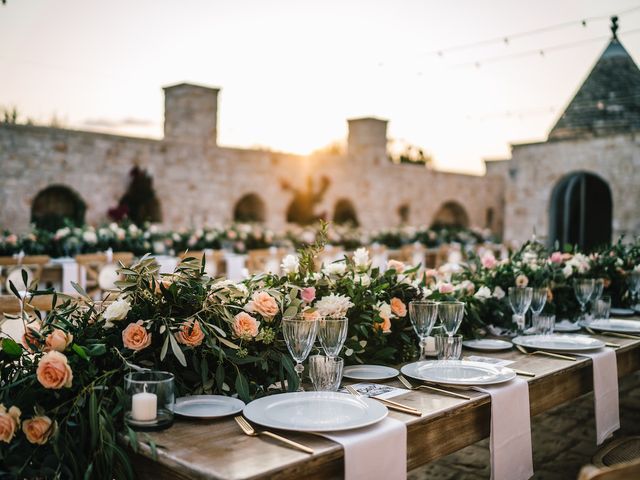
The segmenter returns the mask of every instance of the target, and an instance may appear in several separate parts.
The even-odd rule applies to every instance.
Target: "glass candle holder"
[[[132,429],[145,431],[160,430],[170,427],[173,423],[174,415],[174,375],[168,372],[158,371],[146,371],[142,372],[130,372],[125,377],[125,391],[127,398],[127,405],[125,409],[125,421]]]

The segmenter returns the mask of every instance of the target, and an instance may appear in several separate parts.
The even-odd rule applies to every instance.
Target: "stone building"
[[[512,159],[505,161],[487,162],[488,175],[502,175],[505,181],[504,237],[517,242],[528,239],[535,230],[539,236],[546,236],[550,243],[577,244],[587,248],[608,242],[622,234],[637,235],[640,230],[640,70],[616,36],[617,26],[614,18],[612,29],[613,37],[579,89],[551,130],[545,142],[512,145]]]
[[[387,152],[387,121],[375,118],[349,119],[347,151],[343,153],[319,153],[306,156],[220,146],[217,141],[218,89],[183,83],[165,88],[165,112],[164,139],[156,140],[26,125],[0,125],[0,228],[21,231],[28,229],[30,221],[40,215],[57,212],[93,224],[106,221],[108,209],[117,205],[127,189],[132,167],[146,171],[152,178],[158,204],[158,218],[166,228],[224,224],[236,219],[260,221],[275,229],[282,229],[293,216],[306,213],[292,201],[314,197],[313,215],[339,220],[354,219],[367,230],[395,226],[403,222],[421,226],[439,222],[488,227],[499,234],[502,228],[503,179],[499,176],[482,177],[441,172],[416,165],[392,163]]]

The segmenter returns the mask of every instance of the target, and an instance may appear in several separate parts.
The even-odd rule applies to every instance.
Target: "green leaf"
[[[88,352],[90,356],[98,356],[102,355],[106,353],[107,349],[105,344],[95,344],[90,346]]]
[[[89,418],[91,441],[91,448],[98,448],[99,428],[99,423],[98,412],[97,399],[94,391],[92,391],[89,400]]]
[[[127,425],[126,427],[127,429],[127,433],[129,441],[129,444],[134,453],[137,453],[138,449],[138,441],[136,432]]]
[[[77,355],[85,360],[89,360],[87,353],[85,350],[85,348],[79,345],[75,344],[72,344],[72,349]]]
[[[10,356],[19,357],[22,353],[22,347],[16,342],[12,339],[8,338],[4,338],[2,341],[2,349],[6,354]]]
[[[84,474],[84,480],[91,480],[93,471],[93,463],[90,463],[86,470]]]
[[[13,294],[21,301],[22,301],[22,298],[20,294],[12,281],[10,279],[9,283],[9,287]]]
[[[83,297],[90,301],[91,301],[91,298],[90,297],[83,287],[82,287],[77,283],[72,281],[71,283],[74,289]]]
[[[241,348],[237,345],[225,339],[226,338],[219,337],[218,340],[222,343],[230,348],[237,349]]]
[[[250,400],[249,384],[243,374],[239,372],[236,378],[235,383],[235,387],[237,392],[240,399],[248,403]]]
[[[224,383],[225,376],[225,372],[223,363],[219,363],[217,368],[216,369],[215,378],[217,387],[220,392],[222,391],[222,387]]]
[[[283,318],[288,317],[295,316],[298,312],[298,311],[297,307],[293,306],[291,306],[287,308],[283,314]]]
[[[169,334],[168,336],[170,341],[173,354],[182,366],[186,367],[187,365],[186,359],[177,341],[173,335]]]
[[[160,356],[160,360],[163,361],[166,355],[168,349],[169,341],[169,336],[171,336],[169,332],[165,338],[165,340],[161,349]]]

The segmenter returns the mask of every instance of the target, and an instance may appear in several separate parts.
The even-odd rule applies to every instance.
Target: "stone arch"
[[[39,228],[53,231],[63,226],[68,222],[78,226],[84,224],[86,209],[86,204],[77,192],[69,187],[62,185],[50,185],[37,193],[33,200],[31,207],[31,221]]]
[[[351,200],[344,198],[340,198],[336,203],[334,209],[333,221],[337,224],[350,224],[354,226],[359,226],[359,223],[357,215],[356,210]]]
[[[610,188],[607,182],[598,175],[583,171],[576,171],[568,174],[559,180],[552,192],[549,213],[549,240],[553,244],[557,241],[561,247],[567,244],[576,245],[581,249],[587,251],[610,242],[612,233],[612,220],[613,202]]]
[[[236,203],[234,207],[233,216],[234,221],[241,222],[252,222],[263,223],[266,219],[266,209],[264,201],[256,193],[250,193],[241,197]]]
[[[433,219],[431,227],[439,227],[443,226],[452,227],[459,227],[468,228],[470,223],[466,209],[458,202],[454,201],[447,201],[440,206]]]

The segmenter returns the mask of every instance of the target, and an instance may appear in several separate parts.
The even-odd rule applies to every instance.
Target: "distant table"
[[[306,480],[315,479],[342,478],[343,469],[343,451],[340,445],[315,435],[286,432],[286,436],[309,446],[316,451],[312,456],[285,447],[268,439],[245,436],[230,416],[218,421],[189,421],[178,418],[170,429],[149,434],[158,445],[158,461],[153,461],[148,446],[141,445],[138,454],[134,455],[134,465],[140,479],[170,478],[188,479],[253,479],[266,478]],[[394,399],[419,409],[425,414],[420,418],[392,411],[388,415],[406,423],[408,431],[408,468],[412,469],[454,452],[489,436],[490,432],[490,396],[484,393],[469,391],[470,401],[435,394],[421,390],[410,392]],[[576,362],[540,356],[526,356],[514,349],[505,353],[478,353],[482,355],[512,360],[517,362],[509,366],[537,374],[534,378],[523,377],[529,384],[531,415],[537,415],[589,392],[593,389],[591,358],[578,357]],[[604,341],[622,345],[616,351],[619,378],[640,370],[640,340],[617,338],[610,336],[595,336]],[[395,379],[390,385],[402,387]]]

